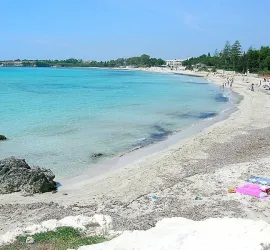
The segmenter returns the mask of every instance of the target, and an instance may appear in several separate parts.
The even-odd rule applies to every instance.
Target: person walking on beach
[[[251,86],[251,91],[254,91],[254,83],[252,83]]]

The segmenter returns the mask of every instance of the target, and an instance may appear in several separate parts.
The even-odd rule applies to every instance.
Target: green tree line
[[[262,46],[259,50],[251,47],[246,51],[243,50],[241,44],[237,39],[232,45],[227,41],[224,47],[221,51],[216,50],[212,56],[209,52],[208,55],[204,54],[198,57],[193,57],[187,60],[183,61],[183,66],[186,66],[187,69],[193,69],[194,65],[201,64],[214,69],[218,69],[231,70],[242,73],[246,73],[248,71],[251,73],[270,73],[270,46]]]
[[[52,66],[59,67],[119,67],[126,66],[143,67],[160,66],[165,64],[164,60],[160,58],[152,58],[148,55],[144,54],[138,57],[124,58],[119,58],[115,60],[105,61],[94,61],[84,62],[80,59],[76,59],[72,58],[65,60],[34,60],[36,61],[22,60],[22,62],[23,66],[28,67],[34,66],[39,67],[54,67]]]

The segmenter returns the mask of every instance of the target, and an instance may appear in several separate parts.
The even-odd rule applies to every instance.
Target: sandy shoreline
[[[97,165],[93,168],[90,168],[77,176],[73,176],[64,178],[57,179],[62,186],[58,189],[62,191],[67,191],[72,189],[77,188],[86,184],[103,178],[104,174],[111,174],[112,171],[116,171],[128,165],[131,165],[135,163],[139,160],[141,161],[150,155],[158,153],[179,142],[192,136],[194,136],[206,128],[219,121],[226,119],[229,115],[237,110],[237,104],[242,98],[234,92],[227,90],[227,94],[233,99],[229,101],[227,108],[217,115],[213,117],[200,120],[193,124],[183,127],[179,131],[175,131],[167,136],[168,137],[161,141],[157,141],[148,145],[141,147],[134,148],[133,150],[121,153],[112,158],[101,163]],[[211,82],[210,82],[212,84],[216,84]]]
[[[175,216],[188,218],[197,220],[212,217],[236,217],[256,219],[260,219],[270,222],[270,207],[269,202],[237,194],[228,194],[227,189],[241,184],[250,175],[270,177],[270,159],[269,155],[270,145],[270,96],[257,88],[252,93],[248,88],[251,83],[246,83],[246,76],[243,82],[243,76],[236,76],[233,87],[234,91],[244,97],[238,106],[238,110],[225,119],[205,128],[197,134],[177,142],[159,152],[149,155],[134,163],[112,172],[107,173],[90,182],[86,181],[77,186],[73,186],[68,191],[62,190],[55,194],[50,193],[28,197],[23,197],[18,193],[0,196],[0,229],[2,233],[17,226],[27,225],[51,218],[61,218],[67,215],[103,213],[112,216],[116,229],[145,229],[151,227],[161,218]],[[210,75],[206,78],[213,83],[221,84],[224,79],[216,75]],[[202,197],[201,201],[194,200],[197,195]],[[257,84],[259,79],[248,78]],[[155,201],[150,197],[154,194],[158,196]]]
[[[89,169],[75,176],[71,176],[57,179],[61,184],[60,190],[69,190],[82,185],[86,182],[91,182],[98,178],[103,178],[99,175],[103,175],[109,172],[117,170],[131,164],[135,163],[138,159],[142,160],[146,157],[152,154],[157,153],[184,139],[197,134],[207,127],[217,122],[225,119],[232,113],[236,110],[237,101],[238,103],[242,97],[235,92],[228,89],[226,94],[229,94],[232,99],[228,105],[228,107],[216,116],[209,118],[203,119],[193,124],[183,127],[179,131],[175,131],[167,136],[168,137],[161,141],[157,141],[148,145],[141,147],[137,147],[129,151],[123,152],[113,157],[98,164],[93,168],[89,168]],[[111,68],[117,70],[145,71],[157,73],[183,75],[197,77],[201,77],[207,80],[206,74],[201,72],[181,71],[172,71],[166,68],[153,67],[151,68]],[[211,84],[216,85],[216,83],[211,81],[208,78],[208,82]],[[94,66],[89,68],[95,68]]]

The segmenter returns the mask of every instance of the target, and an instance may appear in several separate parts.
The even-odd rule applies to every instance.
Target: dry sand
[[[84,178],[80,183],[61,188],[57,194],[50,193],[28,197],[24,197],[19,193],[0,196],[0,229],[1,234],[8,230],[53,218],[60,219],[68,215],[86,215],[90,216],[96,213],[108,214],[112,216],[116,230],[129,229],[147,229],[155,225],[158,220],[167,217],[183,217],[195,220],[200,220],[212,217],[233,217],[255,219],[259,219],[270,222],[270,205],[269,201],[236,194],[228,194],[228,188],[244,183],[245,179],[251,175],[270,177],[270,95],[265,93],[259,87],[255,87],[255,92],[251,92],[249,88],[251,81],[257,85],[259,78],[248,78],[249,84],[244,76],[234,76],[233,90],[241,95],[243,99],[238,106],[238,110],[232,114],[225,120],[216,123],[206,128],[202,132],[180,141],[163,150],[142,158],[131,164],[91,179]],[[220,76],[209,74],[208,79],[213,82],[220,84],[225,80]],[[197,195],[201,196],[202,200],[194,200]],[[151,195],[156,195],[158,199],[152,199]]]

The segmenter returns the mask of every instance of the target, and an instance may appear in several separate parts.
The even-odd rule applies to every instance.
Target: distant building
[[[15,61],[9,60],[11,61],[1,61],[0,63],[1,67],[19,67],[23,66],[22,62],[20,61]]]
[[[19,67],[23,66],[22,62],[20,61],[15,61],[13,62],[14,66]]]
[[[173,67],[183,66],[182,65],[182,61],[184,61],[179,59],[175,59],[173,60],[166,60],[166,66]]]

